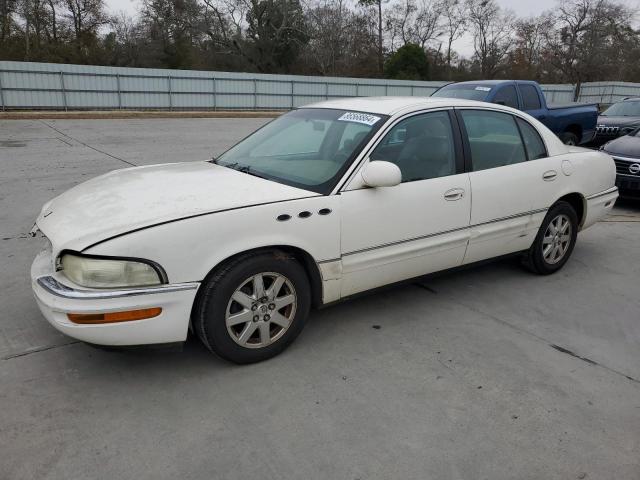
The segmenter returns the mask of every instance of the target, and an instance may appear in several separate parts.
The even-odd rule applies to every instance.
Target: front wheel
[[[204,283],[198,295],[192,319],[195,332],[209,349],[221,357],[238,364],[254,363],[273,357],[285,349],[297,336],[303,328],[310,309],[310,287],[306,272],[299,262],[285,253],[276,251],[244,255],[235,259],[213,273]]]
[[[535,273],[546,275],[556,272],[566,263],[572,252],[577,239],[578,223],[577,215],[573,207],[568,202],[560,201],[553,205],[548,212],[532,245],[524,258],[523,262],[526,267]]]

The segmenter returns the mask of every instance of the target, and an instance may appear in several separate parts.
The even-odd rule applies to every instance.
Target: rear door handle
[[[459,188],[455,188],[449,190],[444,193],[444,196],[445,200],[450,201],[455,201],[460,199],[464,197],[464,193],[465,193],[464,189]]]
[[[553,181],[557,176],[557,172],[554,170],[550,170],[545,172],[544,173],[542,176],[543,180],[546,181]]]

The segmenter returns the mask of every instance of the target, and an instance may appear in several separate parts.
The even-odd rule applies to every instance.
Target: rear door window
[[[467,134],[472,159],[473,171],[485,170],[523,162],[527,160],[525,149],[517,126],[514,118],[511,114],[484,110],[462,110],[461,114]]]
[[[521,84],[519,87],[523,102],[523,110],[533,110],[540,109],[541,107],[540,99],[537,90],[534,86],[525,84]]]
[[[508,85],[499,88],[494,97],[493,103],[499,104],[507,106],[518,109],[518,99],[516,90],[514,85]]]

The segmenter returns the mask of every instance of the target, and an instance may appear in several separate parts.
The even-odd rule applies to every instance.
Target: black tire
[[[549,275],[561,269],[568,260],[574,248],[576,242],[578,229],[578,217],[573,207],[568,203],[563,201],[559,201],[550,208],[546,216],[532,245],[523,258],[523,263],[526,268],[535,273],[543,275]],[[570,238],[569,242],[563,255],[556,263],[550,263],[545,257],[543,251],[545,234],[551,222],[557,219],[560,216],[565,216],[569,221],[571,229]]]
[[[280,353],[294,341],[304,327],[310,310],[311,298],[309,281],[305,270],[295,258],[281,251],[269,251],[242,255],[228,262],[210,274],[200,287],[192,315],[193,330],[208,349],[222,358],[238,364],[247,364],[263,361]],[[266,346],[250,348],[238,344],[227,327],[226,320],[227,309],[232,307],[231,297],[244,282],[254,276],[266,272],[273,273],[284,276],[293,288],[295,303],[295,310],[289,312],[292,318],[288,327],[276,340]],[[246,323],[239,326],[240,329],[244,324],[247,328],[252,324]],[[261,332],[257,330],[255,335],[260,338]],[[273,324],[272,328],[277,329],[278,325]]]
[[[566,145],[577,146],[579,142],[579,138],[578,137],[575,133],[567,131],[559,135],[560,140]]]

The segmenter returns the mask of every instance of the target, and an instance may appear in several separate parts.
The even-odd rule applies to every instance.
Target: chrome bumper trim
[[[197,289],[199,285],[198,283],[183,283],[162,285],[150,287],[133,288],[114,290],[106,290],[102,291],[96,290],[89,290],[72,288],[62,284],[49,275],[37,278],[36,282],[45,290],[50,293],[57,296],[70,299],[109,299],[161,293],[167,293],[186,290]]]
[[[615,187],[613,187],[602,192],[597,193],[586,197],[587,200],[591,200],[596,198],[618,192],[618,188],[614,186]]]
[[[640,162],[640,157],[634,157],[636,158],[623,156],[612,154],[608,154],[615,160],[619,160],[632,163],[636,163]]]

